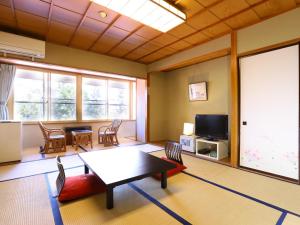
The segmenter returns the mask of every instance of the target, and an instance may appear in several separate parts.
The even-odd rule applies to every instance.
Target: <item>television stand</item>
[[[221,140],[213,141],[200,138],[199,138],[195,140],[196,144],[196,155],[201,157],[206,158],[217,160],[220,160],[224,158],[228,157],[228,140]]]

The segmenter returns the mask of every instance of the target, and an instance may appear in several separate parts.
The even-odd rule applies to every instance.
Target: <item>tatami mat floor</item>
[[[236,169],[196,158],[183,154],[183,159],[188,168],[185,172],[168,179],[168,189],[160,189],[160,183],[152,178],[148,178],[134,182],[130,185],[123,185],[116,188],[114,193],[115,201],[115,207],[111,210],[105,209],[105,194],[97,195],[63,204],[58,205],[63,224],[89,225],[98,224],[128,225],[153,224],[165,224],[234,225],[269,225],[281,224],[288,225],[300,225],[300,217],[285,212],[300,214],[300,186]],[[0,183],[0,202],[12,202],[1,205],[0,224],[20,224],[54,224],[50,201],[44,177],[48,180],[50,196],[56,196],[55,183],[57,172],[51,172],[46,175],[39,175]],[[83,167],[79,165],[75,168],[67,169],[65,173],[69,176],[83,173]],[[165,154],[162,150],[151,153],[159,157]],[[23,214],[28,214],[28,218],[22,222]],[[41,215],[45,216],[45,222],[41,221]],[[151,146],[144,145],[146,149],[151,150]],[[18,214],[19,207],[23,209],[22,213]],[[41,203],[35,203],[41,197]],[[236,190],[236,193],[228,190]],[[73,159],[69,156],[64,158]],[[51,197],[56,201],[55,197]]]

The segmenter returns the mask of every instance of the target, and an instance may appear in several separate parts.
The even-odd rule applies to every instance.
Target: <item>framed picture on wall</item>
[[[192,101],[206,101],[207,99],[207,82],[199,82],[201,83],[197,83],[189,84],[189,100]]]

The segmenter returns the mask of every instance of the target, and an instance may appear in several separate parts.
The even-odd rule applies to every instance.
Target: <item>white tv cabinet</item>
[[[205,158],[207,158],[215,160],[220,160],[224,158],[228,157],[228,141],[226,140],[212,141],[199,138],[195,140],[196,144],[196,155]]]

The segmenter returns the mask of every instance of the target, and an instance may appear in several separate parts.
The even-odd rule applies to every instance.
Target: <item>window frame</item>
[[[134,121],[137,119],[133,117],[133,108],[132,110],[133,102],[132,94],[133,92],[133,83],[136,83],[136,78],[130,79],[121,79],[115,78],[96,75],[92,75],[80,73],[72,72],[74,73],[59,70],[51,69],[46,69],[35,67],[29,66],[17,65],[17,69],[31,70],[46,73],[48,74],[47,81],[48,82],[47,89],[47,108],[45,117],[48,117],[42,121],[46,124],[55,124],[78,123],[87,123],[108,122],[114,120],[109,118],[103,119],[93,119],[89,120],[83,119],[83,101],[82,78],[88,78],[95,79],[106,80],[107,84],[107,92],[108,90],[108,80],[121,81],[128,82],[129,84],[129,117],[128,119],[121,119],[124,121]],[[51,72],[60,75],[65,75],[72,76],[76,78],[76,95],[75,104],[76,116],[75,120],[50,120],[51,106],[51,98],[50,94],[51,90]],[[14,88],[11,93],[12,93],[8,101],[8,107],[10,118],[14,118],[12,119],[15,120],[14,115],[15,108],[14,107],[15,99],[14,92]],[[22,124],[34,124],[38,121],[34,120],[24,120]],[[108,108],[108,98],[106,104]]]
[[[81,108],[82,108],[81,112],[81,116],[80,121],[85,122],[91,122],[106,121],[110,121],[114,120],[110,118],[108,116],[108,109],[109,105],[108,96],[108,81],[116,81],[127,82],[129,86],[129,94],[128,98],[129,100],[128,104],[129,110],[129,118],[127,119],[123,119],[121,120],[129,121],[136,120],[136,118],[133,118],[133,109],[132,111],[133,102],[132,93],[133,83],[136,83],[136,80],[119,79],[115,78],[98,76],[94,76],[83,74],[81,74],[81,80],[80,78],[81,88],[81,93],[83,90],[83,79],[86,78],[100,80],[105,80],[106,82],[107,99],[106,104],[107,118],[105,119],[93,119],[89,120],[87,119],[83,119],[83,97],[81,97]]]

